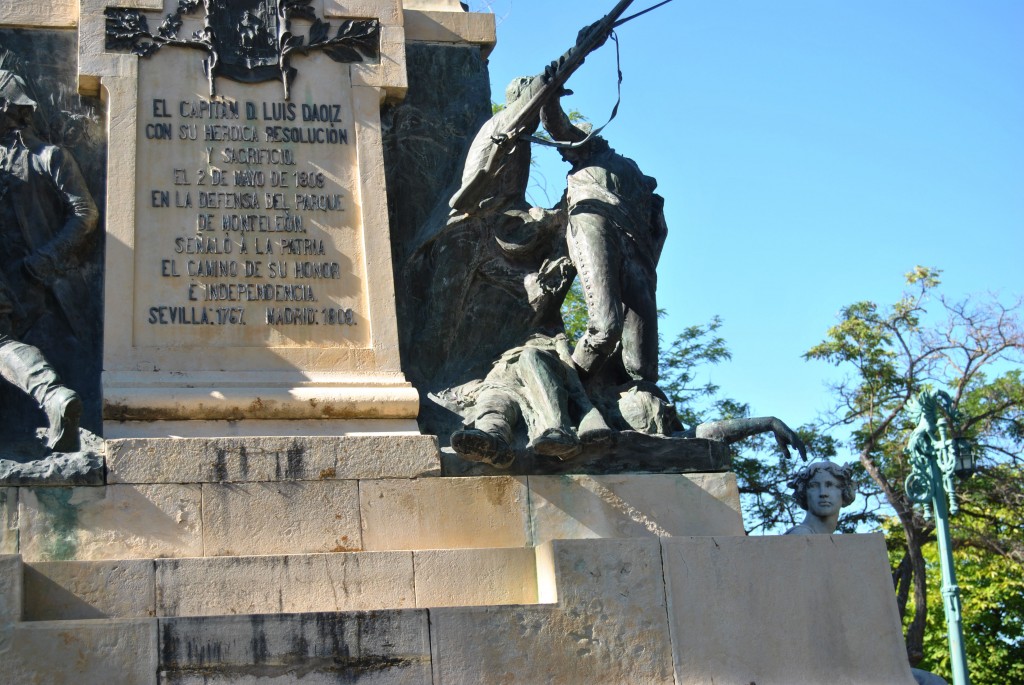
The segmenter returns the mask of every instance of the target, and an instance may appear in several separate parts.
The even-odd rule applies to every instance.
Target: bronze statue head
[[[523,92],[530,84],[534,80],[530,77],[516,77],[510,82],[505,91],[506,105],[511,104],[517,100],[521,96]]]
[[[27,124],[38,104],[27,94],[27,87],[23,79],[12,71],[0,70],[0,111],[3,115],[5,128]]]

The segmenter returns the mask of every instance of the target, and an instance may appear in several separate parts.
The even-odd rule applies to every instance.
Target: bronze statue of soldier
[[[455,273],[454,264],[481,262],[471,281],[508,294],[507,312],[496,312],[507,326],[484,329],[483,334],[506,342],[485,377],[442,390],[433,399],[463,416],[465,426],[451,435],[451,446],[462,458],[507,468],[513,460],[513,435],[518,424],[526,424],[529,442],[526,448],[537,454],[564,460],[577,456],[584,444],[606,441],[612,432],[586,393],[574,368],[559,309],[575,273],[565,256],[564,209],[548,210],[530,207],[525,198],[530,171],[532,134],[539,128],[541,109],[547,101],[556,98],[566,80],[583,62],[587,55],[606,41],[616,20],[631,2],[621,0],[611,13],[581,31],[574,45],[540,74],[514,79],[506,91],[505,106],[484,123],[468,149],[461,184],[448,203],[451,209],[442,248],[431,253],[434,272]],[[428,338],[453,328],[434,316],[422,327]],[[479,258],[482,242],[489,245],[492,238],[498,253],[490,258]],[[464,315],[465,307],[449,314]]]
[[[624,372],[632,380],[656,383],[658,376],[658,347],[656,289],[657,279],[656,268],[667,233],[663,212],[664,200],[654,193],[657,183],[655,178],[644,175],[634,161],[619,154],[601,137],[573,125],[562,109],[558,99],[551,99],[541,110],[543,125],[556,141],[565,141],[559,148],[562,157],[573,166],[568,175],[565,199],[568,215],[567,239],[570,257],[578,270],[588,314],[588,328],[573,352],[573,359],[585,378],[593,376],[616,354],[620,355]]]
[[[509,469],[519,454],[560,462],[618,447],[615,430],[674,438],[698,437],[730,443],[758,433],[772,432],[785,455],[791,445],[805,458],[806,449],[794,431],[773,417],[710,422],[682,432],[673,408],[656,384],[658,363],[656,268],[667,232],[661,197],[654,193],[656,183],[631,160],[613,151],[605,140],[574,127],[560,107],[566,81],[589,53],[604,43],[630,0],[620,0],[611,13],[580,31],[576,44],[538,75],[514,80],[507,89],[505,106],[484,123],[468,149],[460,185],[448,202],[449,216],[432,230],[409,262],[410,272],[434,284],[418,313],[422,322],[415,327],[417,340],[433,341],[436,355],[419,354],[419,372],[434,404],[462,419],[462,426],[450,434],[451,448],[463,460]],[[530,169],[532,135],[541,124],[560,142],[563,156],[572,163],[565,200],[552,210],[530,207],[525,197]],[[589,314],[589,330],[571,352],[559,310],[578,269]]]
[[[69,322],[77,318],[60,278],[71,268],[98,220],[98,211],[74,159],[65,150],[35,138],[31,121],[37,104],[29,95],[24,81],[12,72],[0,69],[0,226],[5,247],[0,258],[0,376],[33,398],[48,417],[47,447],[54,452],[71,452],[79,450],[78,423],[83,403],[76,392],[62,384],[56,372],[38,348],[25,342],[44,329],[73,331]],[[53,318],[61,319],[65,326],[53,325]]]

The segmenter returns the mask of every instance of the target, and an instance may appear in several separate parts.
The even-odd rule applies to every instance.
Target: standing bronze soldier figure
[[[643,174],[635,162],[615,152],[604,139],[574,126],[562,110],[558,99],[552,99],[540,110],[544,126],[555,140],[568,141],[559,148],[564,159],[573,165],[567,179],[566,203],[569,215],[567,237],[570,256],[579,273],[588,313],[588,329],[576,346],[572,357],[585,378],[595,375],[606,362],[618,352],[625,372],[631,380],[655,383],[658,377],[658,350],[656,290],[656,268],[667,233],[663,212],[664,200],[654,193],[656,180]]]
[[[83,402],[73,390],[62,385],[57,374],[37,347],[23,342],[48,325],[47,318],[63,318],[69,330],[77,315],[60,280],[98,222],[98,211],[73,158],[66,151],[37,139],[33,134],[31,120],[37,104],[28,94],[24,81],[13,72],[0,70],[0,227],[5,248],[0,256],[0,376],[35,399],[49,418],[47,445],[55,453],[79,450],[78,424]]]

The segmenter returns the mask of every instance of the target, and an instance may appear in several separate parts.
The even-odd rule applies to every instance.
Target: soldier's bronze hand
[[[53,259],[49,255],[37,252],[30,255],[23,260],[22,265],[24,271],[35,280],[44,283],[48,283],[54,280],[60,273]]]

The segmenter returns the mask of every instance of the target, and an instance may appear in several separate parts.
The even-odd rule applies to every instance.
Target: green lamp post
[[[960,592],[956,580],[949,528],[949,517],[957,511],[953,479],[954,475],[966,478],[972,475],[975,468],[973,454],[966,440],[949,436],[958,434],[959,417],[949,395],[944,391],[925,390],[909,402],[909,407],[918,424],[911,434],[906,449],[912,469],[905,483],[906,494],[916,503],[933,506],[942,578],[942,591],[947,627],[953,681],[954,685],[970,685],[963,640]]]

